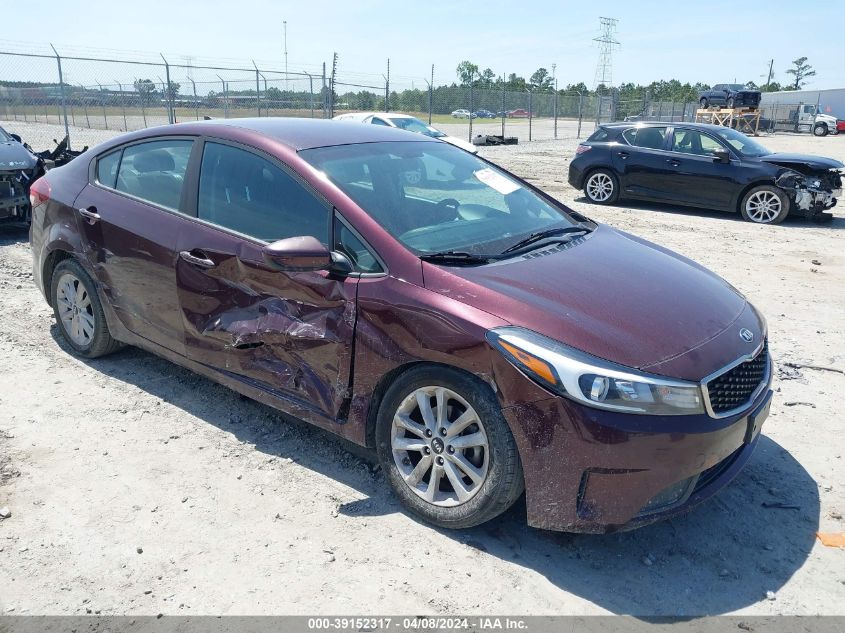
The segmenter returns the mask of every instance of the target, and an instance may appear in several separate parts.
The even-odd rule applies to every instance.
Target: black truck
[[[702,91],[699,95],[699,103],[701,108],[705,109],[711,106],[722,106],[730,109],[737,108],[755,108],[759,106],[761,95],[760,91],[748,89],[743,84],[716,84],[710,90]]]

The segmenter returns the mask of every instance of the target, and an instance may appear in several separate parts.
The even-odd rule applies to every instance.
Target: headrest
[[[175,169],[175,164],[171,154],[164,150],[159,149],[136,154],[133,158],[133,166],[137,172],[142,173],[161,171],[171,171]]]

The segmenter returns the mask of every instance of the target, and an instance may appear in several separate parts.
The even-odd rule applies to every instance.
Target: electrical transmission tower
[[[598,61],[596,69],[594,86],[597,88],[601,85],[607,88],[612,87],[612,53],[614,49],[619,46],[619,42],[615,39],[617,19],[605,17],[600,17],[601,31],[601,35],[593,40],[599,43],[600,49]]]

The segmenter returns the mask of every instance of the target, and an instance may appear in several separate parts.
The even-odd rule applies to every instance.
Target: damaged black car
[[[738,212],[748,221],[763,224],[778,224],[791,214],[818,222],[829,221],[833,216],[831,211],[842,194],[843,163],[833,159],[808,155],[773,153],[751,138],[729,127],[691,123],[627,123],[603,124],[585,141],[579,145],[569,170],[569,184],[578,189],[583,189],[588,201],[598,204],[611,204],[622,198],[674,203],[702,208]]]
[[[44,160],[32,152],[21,142],[20,138],[10,134],[0,127],[0,222],[29,222],[31,211],[29,195],[30,184],[44,173]]]

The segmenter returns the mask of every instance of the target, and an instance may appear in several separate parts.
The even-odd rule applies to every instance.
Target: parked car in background
[[[43,161],[26,146],[17,135],[10,134],[0,126],[0,223],[15,222],[29,222],[31,206],[29,196],[31,183],[44,173]]]
[[[761,92],[757,90],[748,89],[742,84],[718,84],[713,86],[710,90],[702,91],[699,95],[699,103],[701,108],[705,109],[711,106],[722,106],[730,109],[737,108],[750,107],[755,108],[759,105],[761,97]]]
[[[391,127],[288,118],[239,118],[154,127],[116,137],[33,183],[33,221],[30,235],[34,280],[53,309],[59,334],[73,353],[86,358],[102,357],[126,344],[138,346],[289,414],[376,450],[387,483],[408,511],[442,528],[466,528],[504,513],[525,491],[528,523],[546,529],[605,532],[631,528],[683,513],[721,489],[748,463],[772,398],[766,320],[732,286],[704,268],[647,241],[594,222],[491,163],[446,143]],[[409,186],[401,175],[422,160],[437,177]]]
[[[497,114],[488,110],[483,109],[477,110],[474,114],[479,118],[492,118],[490,119],[496,118]]]
[[[471,113],[469,110],[463,109],[459,109],[452,112],[451,116],[455,118],[476,118],[475,113]]]
[[[588,200],[597,204],[611,204],[624,197],[686,205],[740,213],[745,220],[763,224],[779,224],[792,212],[817,221],[830,220],[830,211],[842,194],[842,163],[834,159],[805,155],[772,153],[753,139],[731,128],[706,124],[653,122],[649,123],[619,123],[603,125],[578,147],[569,169],[569,183],[577,189],[583,189]]]
[[[369,112],[359,112],[336,115],[333,120],[355,122],[392,127],[425,135],[451,144],[472,153],[477,153],[478,149],[475,145],[456,137],[447,135],[417,118],[406,114],[397,113]]]
[[[523,109],[515,109],[507,112],[507,116],[511,118],[525,118],[530,116],[530,111]]]

